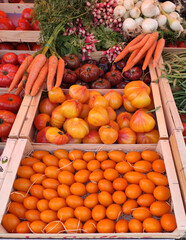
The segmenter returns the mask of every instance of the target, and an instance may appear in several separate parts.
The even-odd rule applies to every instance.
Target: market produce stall
[[[183,6],[169,1],[160,2],[149,0],[125,0],[85,1],[35,0],[33,4],[19,1],[0,4],[0,90],[5,96],[0,96],[0,101],[2,114],[0,124],[1,149],[2,153],[0,165],[0,194],[2,198],[0,205],[0,238],[146,238],[155,238],[178,239],[186,234],[186,190],[186,179],[185,166],[186,154],[184,120],[185,112],[185,22]],[[14,115],[15,123],[7,122],[5,111],[11,110],[13,98],[20,98],[20,104]],[[2,102],[8,94],[8,105]]]

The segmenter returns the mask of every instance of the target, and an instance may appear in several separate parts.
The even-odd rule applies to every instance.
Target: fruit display
[[[10,19],[10,18],[5,12],[1,11],[0,12],[0,30],[19,30],[17,31],[30,30],[39,31],[39,21],[34,18],[34,10],[30,8],[25,8],[22,13],[21,18],[19,18],[18,22],[16,22]]]
[[[105,151],[96,151],[98,152],[75,150],[67,151],[63,149],[57,149],[53,154],[43,150],[35,150],[32,155],[22,159],[13,186],[14,190],[10,194],[11,201],[8,204],[9,207],[2,220],[2,224],[6,231],[10,233],[45,233],[49,234],[60,233],[128,233],[140,233],[173,232],[177,227],[176,219],[171,207],[171,195],[166,174],[164,161],[157,152],[150,150],[145,150],[141,152],[133,151],[125,152],[117,150]]]
[[[39,113],[35,116],[34,125],[37,130],[36,141],[38,143],[52,143],[56,144],[77,143],[84,143],[99,144],[103,143],[108,144],[118,143],[123,144],[133,144],[137,143],[141,144],[150,143],[157,143],[159,139],[159,133],[157,129],[156,121],[152,112],[153,106],[153,102],[150,95],[151,88],[141,81],[132,81],[125,86],[124,90],[108,90],[101,94],[102,90],[90,90],[85,87],[87,86],[72,85],[66,93],[60,88],[54,88],[48,92],[48,98],[44,97],[40,102],[38,107]]]
[[[0,237],[31,238],[93,238],[179,238],[183,236],[186,228],[185,199],[186,176],[184,171],[186,132],[185,113],[185,77],[185,52],[178,48],[176,53],[166,47],[185,48],[185,21],[179,13],[179,8],[175,3],[167,1],[163,3],[152,0],[73,0],[69,1],[53,0],[34,0],[34,4],[23,4],[27,1],[9,0],[12,4],[4,4],[0,16],[0,33],[2,37],[0,45],[0,104],[0,193],[2,199],[0,206]],[[182,120],[180,121],[178,111]]]
[[[11,129],[16,117],[16,115],[19,109],[22,102],[22,98],[14,94],[3,94],[1,95],[0,96],[0,136],[1,142],[6,142],[6,141]]]

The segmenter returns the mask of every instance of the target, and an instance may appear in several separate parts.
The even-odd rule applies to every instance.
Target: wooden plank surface
[[[178,130],[174,130],[171,135],[170,138],[170,143],[175,164],[177,172],[181,190],[182,192],[183,200],[186,210],[186,147],[183,136],[182,131]]]
[[[14,13],[18,14],[22,14],[22,11],[26,8],[34,8],[34,4],[32,3],[8,3],[8,0],[6,3],[2,3],[2,5],[0,2],[0,10],[5,12],[7,13],[16,14]]]
[[[162,73],[164,68],[163,63],[163,59],[161,58],[159,63],[156,69],[158,77],[159,77],[159,85],[161,96],[162,101],[164,104],[163,103],[164,108],[164,112],[166,117],[166,122],[168,123],[167,127],[168,126],[169,135],[171,135],[174,129],[183,131],[183,125],[176,106],[170,85],[168,81],[168,79],[160,77],[161,75],[161,71]]]
[[[40,31],[19,31],[11,30],[7,31],[3,30],[0,30],[0,41],[3,42],[39,42],[40,40]]]
[[[4,179],[6,175],[7,170],[11,160],[11,155],[13,151],[17,141],[16,139],[7,139],[6,145],[4,147],[2,154],[0,158],[0,189],[1,189]]]

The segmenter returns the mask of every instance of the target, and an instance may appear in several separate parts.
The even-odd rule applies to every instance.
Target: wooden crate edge
[[[161,70],[162,72],[164,68],[163,63],[163,58],[161,57],[160,61],[156,69],[157,74],[160,79],[159,80],[159,84],[161,96],[162,99],[165,98],[166,106],[164,109],[164,112],[168,112],[168,111],[170,112],[166,114],[169,119],[170,117],[169,122],[171,122],[169,129],[170,136],[174,129],[183,131],[183,127],[181,119],[179,115],[178,110],[176,106],[172,92],[168,81],[166,78],[161,78]]]
[[[0,40],[3,42],[40,42],[40,31],[22,31],[10,30],[4,31],[6,30],[0,30]]]
[[[17,140],[15,139],[10,139],[8,138],[6,143],[3,148],[4,148],[2,154],[0,158],[0,190],[3,184],[4,178],[5,178],[8,167],[10,165],[11,161],[12,154],[17,142]]]
[[[171,135],[170,138],[170,142],[173,158],[174,156],[174,160],[178,177],[182,194],[184,205],[186,210],[186,207],[186,168],[186,147],[183,136],[182,131],[178,130],[174,130]]]

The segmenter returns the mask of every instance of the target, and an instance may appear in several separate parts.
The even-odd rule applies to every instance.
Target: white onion
[[[175,20],[174,18],[174,21],[169,22],[169,25],[172,30],[178,32],[182,32],[184,30],[180,22],[178,21],[180,20]]]
[[[172,12],[168,15],[174,18],[175,19],[179,20],[180,19],[180,15],[176,12]]]
[[[152,0],[144,0],[141,6],[141,10],[142,14],[146,17],[151,17],[155,16],[156,12],[157,14],[157,9],[155,5],[154,6],[154,1]]]
[[[124,0],[124,6],[126,10],[131,10],[134,6],[134,1],[132,0]]]
[[[162,8],[166,13],[170,13],[174,11],[175,11],[176,7],[177,6],[173,3],[169,1],[167,1],[165,2],[160,4]]]
[[[137,18],[136,17],[135,21],[138,26],[141,26],[144,19],[141,17]]]
[[[151,33],[157,30],[158,26],[158,24],[156,20],[151,18],[146,18],[142,23],[142,28],[144,33]]]
[[[134,7],[134,8],[130,10],[130,16],[135,19],[139,17],[141,13],[140,9],[138,7]]]
[[[117,5],[123,5],[124,0],[117,0]]]
[[[154,15],[155,17],[160,15],[160,11],[158,7],[156,7],[155,10],[155,14]]]
[[[142,4],[142,1],[138,1],[135,5],[135,7],[136,7],[140,8]]]
[[[130,18],[130,11],[126,11],[124,15],[124,19]]]
[[[116,6],[114,10],[114,14],[115,18],[122,18],[124,15],[126,11],[125,7],[120,5]]]
[[[160,27],[165,25],[167,22],[167,17],[163,15],[160,14],[157,18],[158,26],[160,26]]]
[[[131,18],[127,18],[123,23],[123,31],[132,30],[134,30],[137,26],[136,22],[134,22],[136,21]]]

